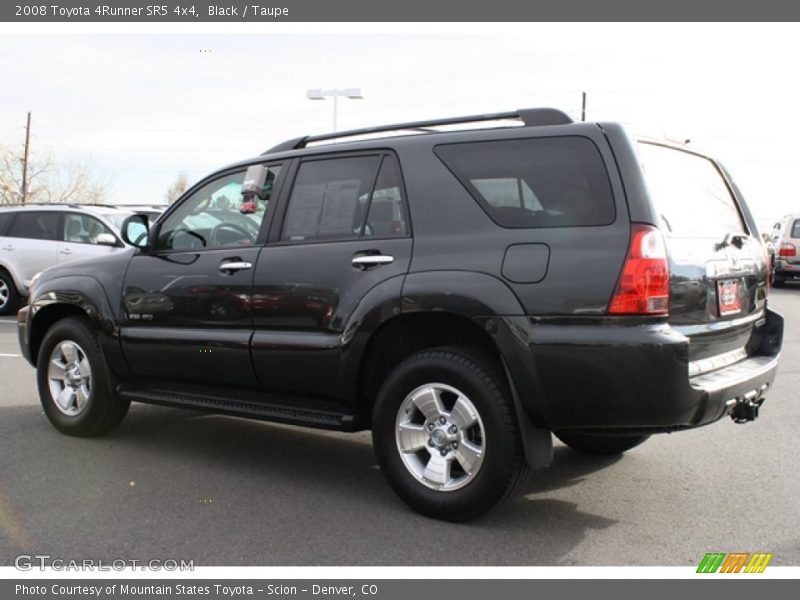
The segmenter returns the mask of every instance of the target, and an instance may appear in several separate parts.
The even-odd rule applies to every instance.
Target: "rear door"
[[[768,268],[765,249],[735,187],[718,164],[699,154],[659,144],[640,142],[638,147],[651,197],[660,216],[660,225],[668,247],[671,275],[670,323],[691,337],[690,359],[695,360],[725,354],[731,359],[741,358],[755,322],[763,313],[766,301]]]
[[[17,214],[0,245],[0,251],[4,260],[18,275],[22,280],[23,285],[27,289],[33,276],[37,273],[56,264],[61,225],[61,211],[34,211],[20,210]]]
[[[393,154],[375,153],[306,159],[299,162],[291,190],[271,233],[271,241],[260,253],[253,282],[253,322],[252,359],[259,380],[265,391],[284,397],[295,395],[330,402],[341,398],[342,359],[349,340],[345,329],[353,312],[367,293],[375,287],[394,279],[398,290],[410,264],[412,243],[399,164]]]

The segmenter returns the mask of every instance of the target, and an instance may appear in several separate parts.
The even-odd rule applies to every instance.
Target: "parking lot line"
[[[21,357],[21,354],[16,354],[0,353],[0,357]]]

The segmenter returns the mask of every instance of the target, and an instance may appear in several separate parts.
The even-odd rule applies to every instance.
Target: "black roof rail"
[[[568,124],[574,122],[567,114],[557,109],[549,108],[532,108],[513,111],[411,122],[387,125],[309,136],[305,136],[288,140],[269,149],[263,154],[268,154],[305,148],[309,143],[379,133],[395,131],[409,131],[435,132],[431,127],[504,120],[520,120],[525,127]]]

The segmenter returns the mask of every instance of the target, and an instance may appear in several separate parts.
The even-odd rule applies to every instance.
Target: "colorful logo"
[[[697,573],[763,573],[773,556],[771,553],[731,553],[714,552],[707,553],[697,568]]]

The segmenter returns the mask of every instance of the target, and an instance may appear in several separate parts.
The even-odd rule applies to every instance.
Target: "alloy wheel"
[[[421,386],[409,393],[400,405],[396,421],[396,439],[397,449],[404,465],[415,479],[430,489],[447,492],[463,488],[475,478],[481,468],[485,454],[484,427],[476,407],[466,395],[454,387],[440,383],[429,383]]]

